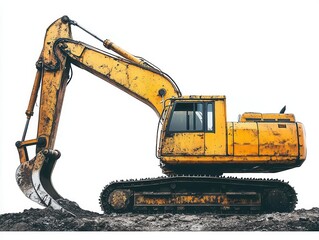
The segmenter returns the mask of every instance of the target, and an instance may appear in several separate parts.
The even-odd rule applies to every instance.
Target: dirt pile
[[[0,231],[319,231],[319,208],[313,208],[309,210],[301,209],[288,213],[258,214],[260,215],[239,215],[225,216],[205,213],[197,215],[183,214],[173,214],[169,213],[148,215],[144,214],[116,214],[104,215],[84,210],[74,203],[65,201],[64,204],[68,206],[70,210],[77,213],[76,217],[68,213],[55,210],[51,208],[25,210],[21,213],[11,213],[0,215]]]

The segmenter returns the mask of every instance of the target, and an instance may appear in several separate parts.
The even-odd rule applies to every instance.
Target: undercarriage
[[[293,188],[285,182],[273,179],[244,179],[209,176],[171,176],[165,177],[146,179],[114,182],[106,186],[101,193],[100,198],[100,203],[102,210],[106,213],[110,213],[114,212],[119,213],[129,212],[138,213],[153,213],[164,212],[181,213],[210,212],[224,214],[243,213],[241,214],[258,213],[283,212],[289,212],[293,211],[297,202],[296,194]]]

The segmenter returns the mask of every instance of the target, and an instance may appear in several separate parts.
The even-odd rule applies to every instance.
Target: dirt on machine
[[[180,213],[191,212],[242,213],[290,212],[294,210],[297,202],[296,191],[286,182],[275,179],[260,179],[223,177],[223,173],[275,173],[301,166],[306,158],[305,130],[302,123],[297,122],[294,115],[285,113],[285,107],[278,113],[263,113],[249,112],[243,113],[237,122],[228,122],[226,116],[226,97],[222,95],[203,96],[199,95],[183,95],[175,81],[167,74],[145,59],[131,54],[108,39],[103,40],[90,32],[68,17],[64,16],[51,23],[46,32],[42,51],[36,64],[37,70],[28,107],[26,111],[27,120],[21,141],[16,143],[21,163],[16,172],[16,180],[23,193],[32,200],[46,207],[51,207],[76,215],[72,211],[63,205],[63,198],[54,188],[51,181],[51,176],[57,160],[62,155],[54,148],[65,93],[72,74],[71,66],[76,66],[107,82],[146,104],[156,113],[159,118],[156,143],[156,156],[159,160],[161,168],[166,177],[124,181],[115,181],[106,185],[100,194],[100,204],[103,213],[126,213],[131,212],[146,213],[163,212]],[[72,38],[71,27],[78,27],[100,41],[106,49],[102,50]],[[39,95],[40,101],[37,133],[34,139],[26,140],[26,133]],[[36,146],[36,155],[29,159],[28,146]]]

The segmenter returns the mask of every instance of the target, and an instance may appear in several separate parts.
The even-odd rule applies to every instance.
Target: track
[[[154,213],[163,212],[182,213],[211,212],[223,214],[242,214],[259,213],[282,212],[289,212],[293,211],[297,202],[296,191],[287,183],[279,180],[271,179],[244,179],[209,176],[170,176],[166,177],[136,180],[130,180],[111,183],[104,188],[100,195],[100,203],[102,210],[106,213],[110,213],[114,212],[121,213],[131,212],[144,213]]]

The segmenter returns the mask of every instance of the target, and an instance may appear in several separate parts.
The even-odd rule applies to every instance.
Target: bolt
[[[36,66],[37,70],[41,70],[43,65],[43,64],[42,60],[38,60],[36,63]]]
[[[60,43],[59,46],[60,48],[64,49],[68,48],[68,45],[64,43]]]
[[[165,96],[166,92],[167,91],[163,88],[162,88],[158,91],[158,95],[162,97]]]
[[[65,24],[69,22],[70,20],[68,16],[64,15],[61,19],[64,24],[65,22]]]

